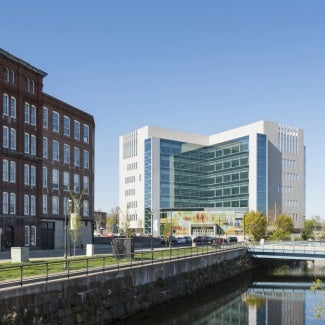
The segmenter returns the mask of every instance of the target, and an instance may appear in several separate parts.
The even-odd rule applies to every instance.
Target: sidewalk
[[[63,249],[51,250],[38,250],[30,249],[29,252],[29,256],[31,261],[39,259],[54,258],[64,257],[64,251]],[[94,250],[94,254],[110,254],[112,251],[111,246],[106,244],[95,244]],[[0,263],[11,262],[11,251],[9,250],[4,251],[6,252],[0,252]],[[80,248],[76,248],[76,256],[81,256],[86,255],[86,250],[85,248],[81,249]],[[71,256],[73,256],[73,247],[71,251]]]

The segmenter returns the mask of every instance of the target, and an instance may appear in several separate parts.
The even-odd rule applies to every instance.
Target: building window
[[[84,200],[83,203],[83,216],[85,217],[89,217],[89,204],[88,200]]]
[[[74,174],[74,191],[75,193],[79,193],[80,191],[80,176],[78,174]]]
[[[10,149],[15,150],[16,150],[16,130],[12,128],[10,130]]]
[[[4,72],[4,80],[5,82],[9,82],[9,70],[6,66]]]
[[[65,171],[64,170],[63,178],[64,186],[64,190],[68,190],[70,186],[70,173]]]
[[[12,118],[16,118],[16,98],[11,96],[10,103],[10,117]]]
[[[27,215],[29,215],[29,195],[24,195],[24,213],[25,217]]]
[[[84,167],[84,168],[88,169],[89,167],[89,152],[86,150],[83,151],[84,155],[83,159]]]
[[[2,168],[3,174],[2,178],[3,182],[8,182],[9,178],[9,165],[8,160],[5,160],[5,158],[2,162]]]
[[[42,174],[42,178],[43,188],[47,188],[48,184],[48,180],[47,180],[48,178],[47,167],[43,167]]]
[[[47,209],[48,205],[48,199],[47,195],[43,195],[42,198],[42,210],[43,214],[47,214],[48,208]]]
[[[74,148],[74,166],[75,166],[79,167],[80,165],[80,152],[79,148],[75,147]]]
[[[25,246],[30,246],[30,226],[26,225],[25,228]]]
[[[80,122],[76,121],[75,119],[74,122],[74,138],[78,140],[80,140]]]
[[[85,124],[83,124],[83,140],[85,143],[89,143],[89,126]]]
[[[30,171],[30,185],[32,186],[36,186],[36,168],[35,166],[31,166]]]
[[[59,213],[59,197],[55,196],[53,196],[52,199],[52,214],[54,215],[58,215]]]
[[[54,140],[52,142],[52,157],[54,161],[59,161],[59,145],[58,141]]]
[[[43,137],[43,158],[46,158],[47,160],[48,156],[48,139],[45,137]]]
[[[29,78],[27,76],[25,79],[25,90],[31,93],[35,93],[35,82]]]
[[[25,101],[24,108],[24,122],[28,124],[30,123],[30,107],[28,103],[26,102]]]
[[[45,107],[43,107],[43,116],[42,114],[43,118],[43,128],[48,128],[48,109]]]
[[[3,96],[3,115],[5,116],[9,116],[9,99],[8,95],[4,93]]]
[[[12,183],[16,183],[16,163],[15,161],[11,161],[10,164],[10,173],[9,178],[10,176],[10,182]]]
[[[57,189],[59,188],[59,171],[57,169],[53,169],[52,172],[52,188]]]
[[[9,148],[9,131],[8,127],[4,126],[3,127],[3,139],[2,144],[3,142],[3,148]]]
[[[59,114],[57,112],[53,112],[52,115],[53,120],[52,121],[52,131],[55,132],[59,132]]]
[[[5,68],[4,75],[4,81],[9,83],[13,85],[14,85],[15,81],[15,74],[13,70],[9,70],[6,66]]]
[[[66,116],[64,116],[64,135],[69,136],[70,136],[70,118]]]
[[[37,215],[36,214],[36,199],[34,195],[31,195],[30,200],[31,200],[30,203],[30,214],[33,216]]]
[[[31,155],[36,155],[36,137],[35,135],[31,135],[30,142],[31,140],[31,146],[30,151]]]
[[[37,233],[36,228],[37,230],[36,226],[31,226],[31,235],[30,240],[31,246],[36,246],[36,235]]]
[[[83,186],[84,194],[89,194],[89,178],[88,176],[84,176],[83,179]]]
[[[36,109],[35,105],[31,105],[30,116],[30,124],[35,126],[36,124]]]
[[[16,194],[14,193],[10,193],[10,214],[15,214],[16,212]]]
[[[29,176],[30,178],[29,171],[29,166],[28,164],[24,164],[24,185],[29,185]]]
[[[24,153],[29,153],[30,143],[30,137],[28,133],[24,133]]]
[[[8,214],[8,194],[7,192],[3,192],[2,197],[2,213],[4,214]]]
[[[69,164],[70,164],[70,145],[66,144],[64,144],[64,163]]]

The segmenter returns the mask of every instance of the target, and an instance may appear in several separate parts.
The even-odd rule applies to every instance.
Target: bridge
[[[292,241],[294,242],[289,242],[265,243],[263,242],[257,245],[253,244],[254,245],[248,244],[247,247],[247,252],[250,257],[264,259],[276,259],[299,260],[303,260],[310,261],[321,260],[325,261],[325,242],[312,242]]]

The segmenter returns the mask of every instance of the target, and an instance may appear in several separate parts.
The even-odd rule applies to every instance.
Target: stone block
[[[29,262],[29,247],[11,247],[11,259],[12,263],[24,263]]]

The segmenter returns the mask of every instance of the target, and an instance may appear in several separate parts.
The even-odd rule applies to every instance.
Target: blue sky
[[[304,129],[307,152],[306,185],[306,217],[318,215],[325,217],[324,167],[325,163],[324,143],[325,115],[325,2],[321,0],[306,1],[282,0],[263,1],[173,0],[155,1],[151,0],[89,1],[12,0],[1,2],[0,47],[48,73],[44,81],[44,91],[93,115],[96,123],[95,208],[108,212],[118,205],[118,140],[119,136],[149,124],[155,126],[208,135],[260,120],[267,120]]]

